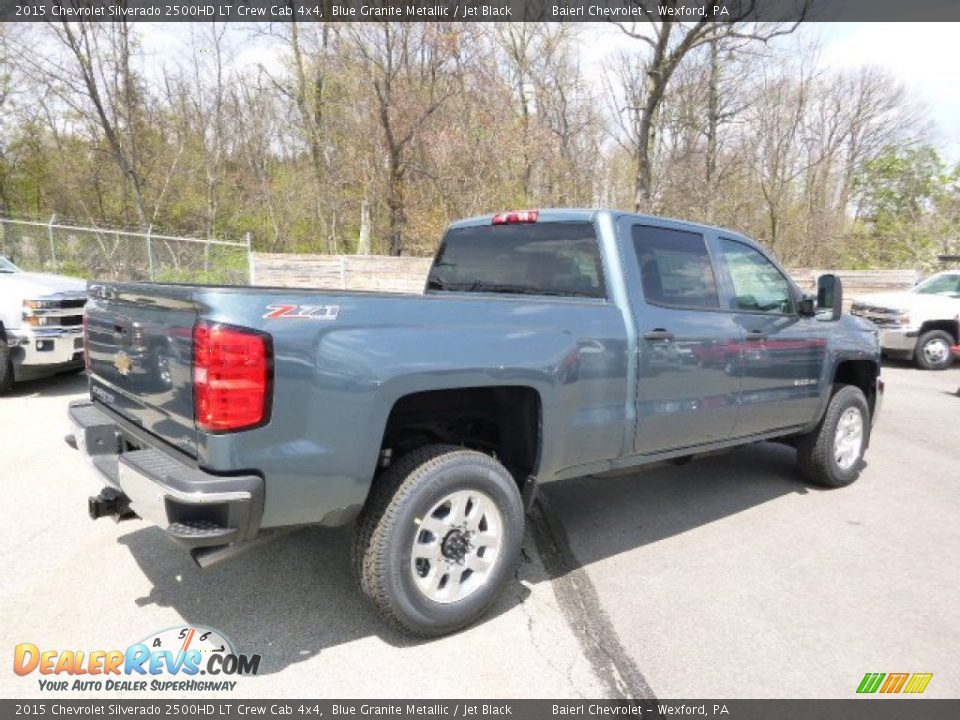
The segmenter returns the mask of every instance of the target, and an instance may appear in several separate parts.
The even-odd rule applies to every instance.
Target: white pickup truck
[[[854,298],[850,313],[870,320],[880,328],[880,345],[885,355],[912,359],[920,368],[935,370],[947,369],[960,352],[960,271],[948,271],[931,276],[908,291],[870,294]]]
[[[58,275],[24,272],[4,257],[0,255],[0,392],[8,391],[14,382],[83,368],[83,309],[87,298],[86,281]]]

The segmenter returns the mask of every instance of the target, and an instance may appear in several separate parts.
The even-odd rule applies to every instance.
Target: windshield
[[[594,226],[588,222],[550,222],[476,226],[450,230],[443,240],[427,282],[427,291],[479,292],[600,298],[605,297],[601,259]]]
[[[0,256],[0,273],[14,273],[19,271],[19,269],[3,256]]]
[[[915,287],[914,292],[921,294],[937,294],[956,295],[960,294],[960,274],[949,274],[943,275],[935,276],[924,281]]]

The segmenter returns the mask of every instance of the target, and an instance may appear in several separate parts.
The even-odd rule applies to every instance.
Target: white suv
[[[960,271],[948,271],[931,276],[908,291],[871,294],[855,298],[851,308],[851,313],[871,320],[879,327],[881,350],[887,355],[911,358],[921,368],[939,370],[949,367],[960,350]]]

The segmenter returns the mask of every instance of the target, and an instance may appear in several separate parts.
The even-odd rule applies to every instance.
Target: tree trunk
[[[654,119],[663,99],[665,88],[665,81],[667,76],[663,70],[651,69],[646,75],[646,96],[640,112],[638,134],[636,179],[635,184],[635,211],[650,213],[654,212],[653,203],[652,170],[651,152],[656,138]]]
[[[389,153],[389,172],[387,201],[389,213],[388,248],[389,254],[393,256],[401,256],[403,249],[403,231],[406,221],[404,205],[403,185],[404,175],[399,149]]]
[[[714,223],[716,211],[717,179],[718,131],[719,119],[719,86],[720,74],[718,41],[714,39],[709,42],[710,62],[708,88],[705,175],[706,192],[704,214],[707,223]]]
[[[372,250],[371,246],[370,211],[368,202],[365,198],[361,200],[360,217],[360,225],[359,240],[357,250],[357,254],[364,255],[370,255]]]

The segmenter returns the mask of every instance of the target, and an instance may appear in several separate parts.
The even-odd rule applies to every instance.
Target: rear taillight
[[[536,223],[538,220],[539,210],[527,210],[525,211],[514,211],[497,214],[493,217],[492,224],[495,225],[512,224],[527,223]]]
[[[194,364],[193,382],[195,417],[198,429],[212,432],[224,432],[241,430],[264,424],[269,418],[272,354],[272,343],[269,335],[248,329],[202,322],[193,327]]]

